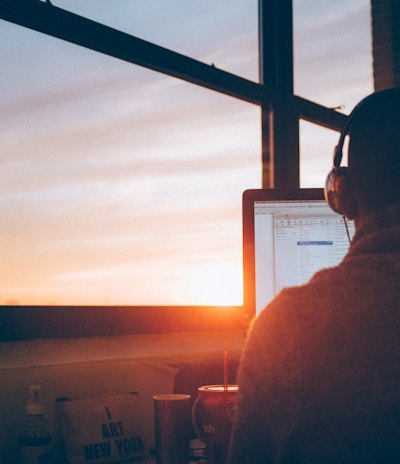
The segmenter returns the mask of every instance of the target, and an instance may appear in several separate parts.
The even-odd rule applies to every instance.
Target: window
[[[259,107],[6,22],[0,32],[5,45],[1,51],[3,63],[9,63],[2,74],[2,177],[0,198],[2,221],[2,263],[9,271],[2,276],[0,303],[22,305],[242,305],[241,192],[249,186],[259,186],[260,129]],[[190,45],[197,46],[199,32],[203,39],[197,51],[205,61],[218,55],[223,64],[254,75],[257,65],[255,4],[243,13],[244,2],[224,2],[216,19],[210,6],[202,4],[202,17],[190,18],[190,7],[185,3],[177,35],[188,34]],[[106,23],[128,28],[127,11],[134,20],[130,28],[134,32],[137,27],[144,34],[146,29],[137,17],[144,17],[144,22],[161,26],[154,39],[161,40],[167,36],[164,14],[179,15],[168,7],[170,2],[159,2],[158,8],[141,5],[140,2],[104,3],[98,8],[91,2],[93,12]],[[217,33],[221,12],[236,13],[224,34]],[[200,31],[190,35],[190,21],[210,30],[210,38]],[[235,56],[228,35],[232,28],[243,31],[234,37]],[[216,36],[220,37],[217,47],[213,46]],[[70,2],[77,9],[82,2]],[[89,2],[84,2],[89,18]],[[66,7],[69,2],[59,2]]]
[[[4,65],[0,75],[2,124],[0,128],[2,165],[0,188],[0,229],[2,272],[0,305],[77,306],[153,306],[242,305],[241,195],[244,189],[262,187],[261,87],[258,83],[258,3],[264,0],[180,1],[142,1],[52,0],[52,6],[44,1],[28,3],[26,8],[49,12],[62,9],[155,44],[242,79],[245,85],[254,85],[259,101],[251,102],[206,88],[85,48],[2,19],[0,56]],[[341,110],[347,114],[357,101],[372,90],[372,73],[368,0],[356,0],[347,5],[337,0],[324,4],[315,0],[293,0],[294,74],[294,95],[329,108],[345,105]],[[330,155],[338,133],[305,121],[300,122],[300,186],[321,186],[331,163]],[[9,0],[0,9],[1,19],[12,5]]]

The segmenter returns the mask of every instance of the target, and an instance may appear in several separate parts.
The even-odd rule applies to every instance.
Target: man
[[[351,114],[335,152],[334,170],[327,178],[326,193],[333,210],[355,221],[356,232],[346,256],[338,266],[320,271],[305,285],[283,290],[264,310],[254,322],[247,340],[238,375],[239,393],[229,461],[236,464],[257,463],[316,463],[320,464],[375,463],[400,463],[400,89],[392,89],[372,94],[362,101]],[[348,167],[341,167],[341,152],[346,134],[350,135],[348,161]]]

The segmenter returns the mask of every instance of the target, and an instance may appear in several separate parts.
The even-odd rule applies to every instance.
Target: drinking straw
[[[226,341],[224,344],[224,370],[223,375],[224,389],[225,393],[228,389],[228,344]]]

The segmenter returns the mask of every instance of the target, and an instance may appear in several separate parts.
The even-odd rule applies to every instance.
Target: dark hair
[[[348,161],[349,171],[353,186],[354,193],[357,201],[370,211],[376,210],[391,204],[400,203],[400,87],[375,93],[366,98],[360,106],[350,128],[349,157]]]

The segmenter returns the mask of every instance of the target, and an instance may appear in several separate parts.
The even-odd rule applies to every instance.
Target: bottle
[[[18,440],[19,450],[20,464],[47,464],[51,462],[51,443],[52,439],[50,433],[48,432],[44,415],[44,407],[41,396],[41,386],[33,385],[29,387],[29,401],[26,410],[26,418],[23,431]]]

